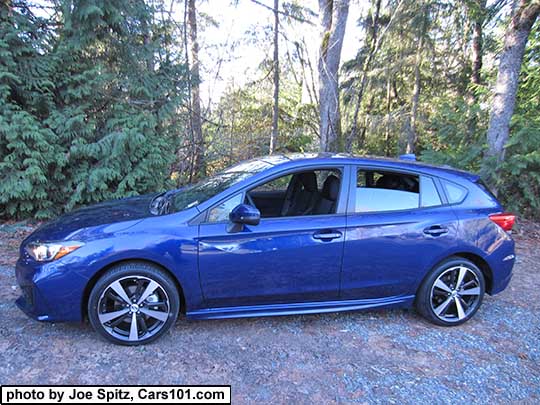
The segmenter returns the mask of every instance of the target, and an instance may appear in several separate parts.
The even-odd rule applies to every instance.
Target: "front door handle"
[[[334,231],[330,232],[318,232],[312,235],[314,239],[326,240],[330,240],[340,238],[342,235],[342,233],[337,231]]]
[[[448,228],[445,227],[440,225],[434,225],[427,228],[425,228],[423,232],[428,235],[435,236],[439,236],[448,233]]]

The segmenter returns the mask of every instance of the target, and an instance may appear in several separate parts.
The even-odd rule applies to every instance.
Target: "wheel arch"
[[[481,270],[485,280],[485,288],[487,293],[491,294],[493,283],[493,275],[492,270],[486,260],[479,255],[474,253],[468,252],[458,252],[451,256],[461,257],[471,261]]]
[[[425,273],[421,279],[419,284],[417,285],[416,294],[421,287],[425,280],[429,275],[432,270],[438,266],[443,262],[453,257],[463,258],[469,260],[478,267],[481,271],[484,277],[485,281],[485,288],[487,293],[491,294],[492,289],[493,285],[493,276],[492,269],[484,258],[480,254],[469,251],[457,251],[455,252],[449,253],[442,258],[436,261]]]
[[[169,275],[174,282],[178,291],[180,299],[180,312],[184,314],[186,306],[186,301],[183,289],[178,279],[172,271],[162,264],[152,260],[146,259],[119,259],[104,266],[96,272],[89,280],[84,289],[81,304],[81,319],[86,319],[88,315],[88,301],[92,290],[99,279],[110,269],[118,265],[128,263],[142,263],[154,266],[162,270]]]

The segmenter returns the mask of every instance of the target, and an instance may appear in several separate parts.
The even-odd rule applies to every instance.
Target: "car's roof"
[[[257,158],[252,160],[254,163],[258,161],[267,165],[267,168],[276,168],[282,166],[297,166],[303,163],[312,164],[322,164],[339,162],[349,164],[365,165],[415,171],[423,172],[429,174],[446,177],[448,175],[461,177],[473,182],[478,180],[479,176],[473,173],[461,170],[448,166],[439,166],[417,161],[382,157],[366,156],[338,153],[297,153],[293,154],[279,154]]]

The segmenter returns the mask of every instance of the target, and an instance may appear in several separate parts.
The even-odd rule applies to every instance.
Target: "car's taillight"
[[[508,213],[501,213],[499,214],[495,214],[489,215],[490,220],[500,226],[503,230],[507,231],[511,231],[513,226],[514,225],[516,216],[514,214]]]

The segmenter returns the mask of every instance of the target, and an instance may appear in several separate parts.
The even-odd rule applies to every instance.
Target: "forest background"
[[[243,159],[275,153],[331,151],[395,157],[403,153],[415,153],[420,160],[479,172],[509,210],[534,220],[540,218],[540,29],[537,19],[540,9],[539,0],[173,0],[0,0],[0,217],[6,219],[46,219],[83,205],[176,187],[192,182]]]

